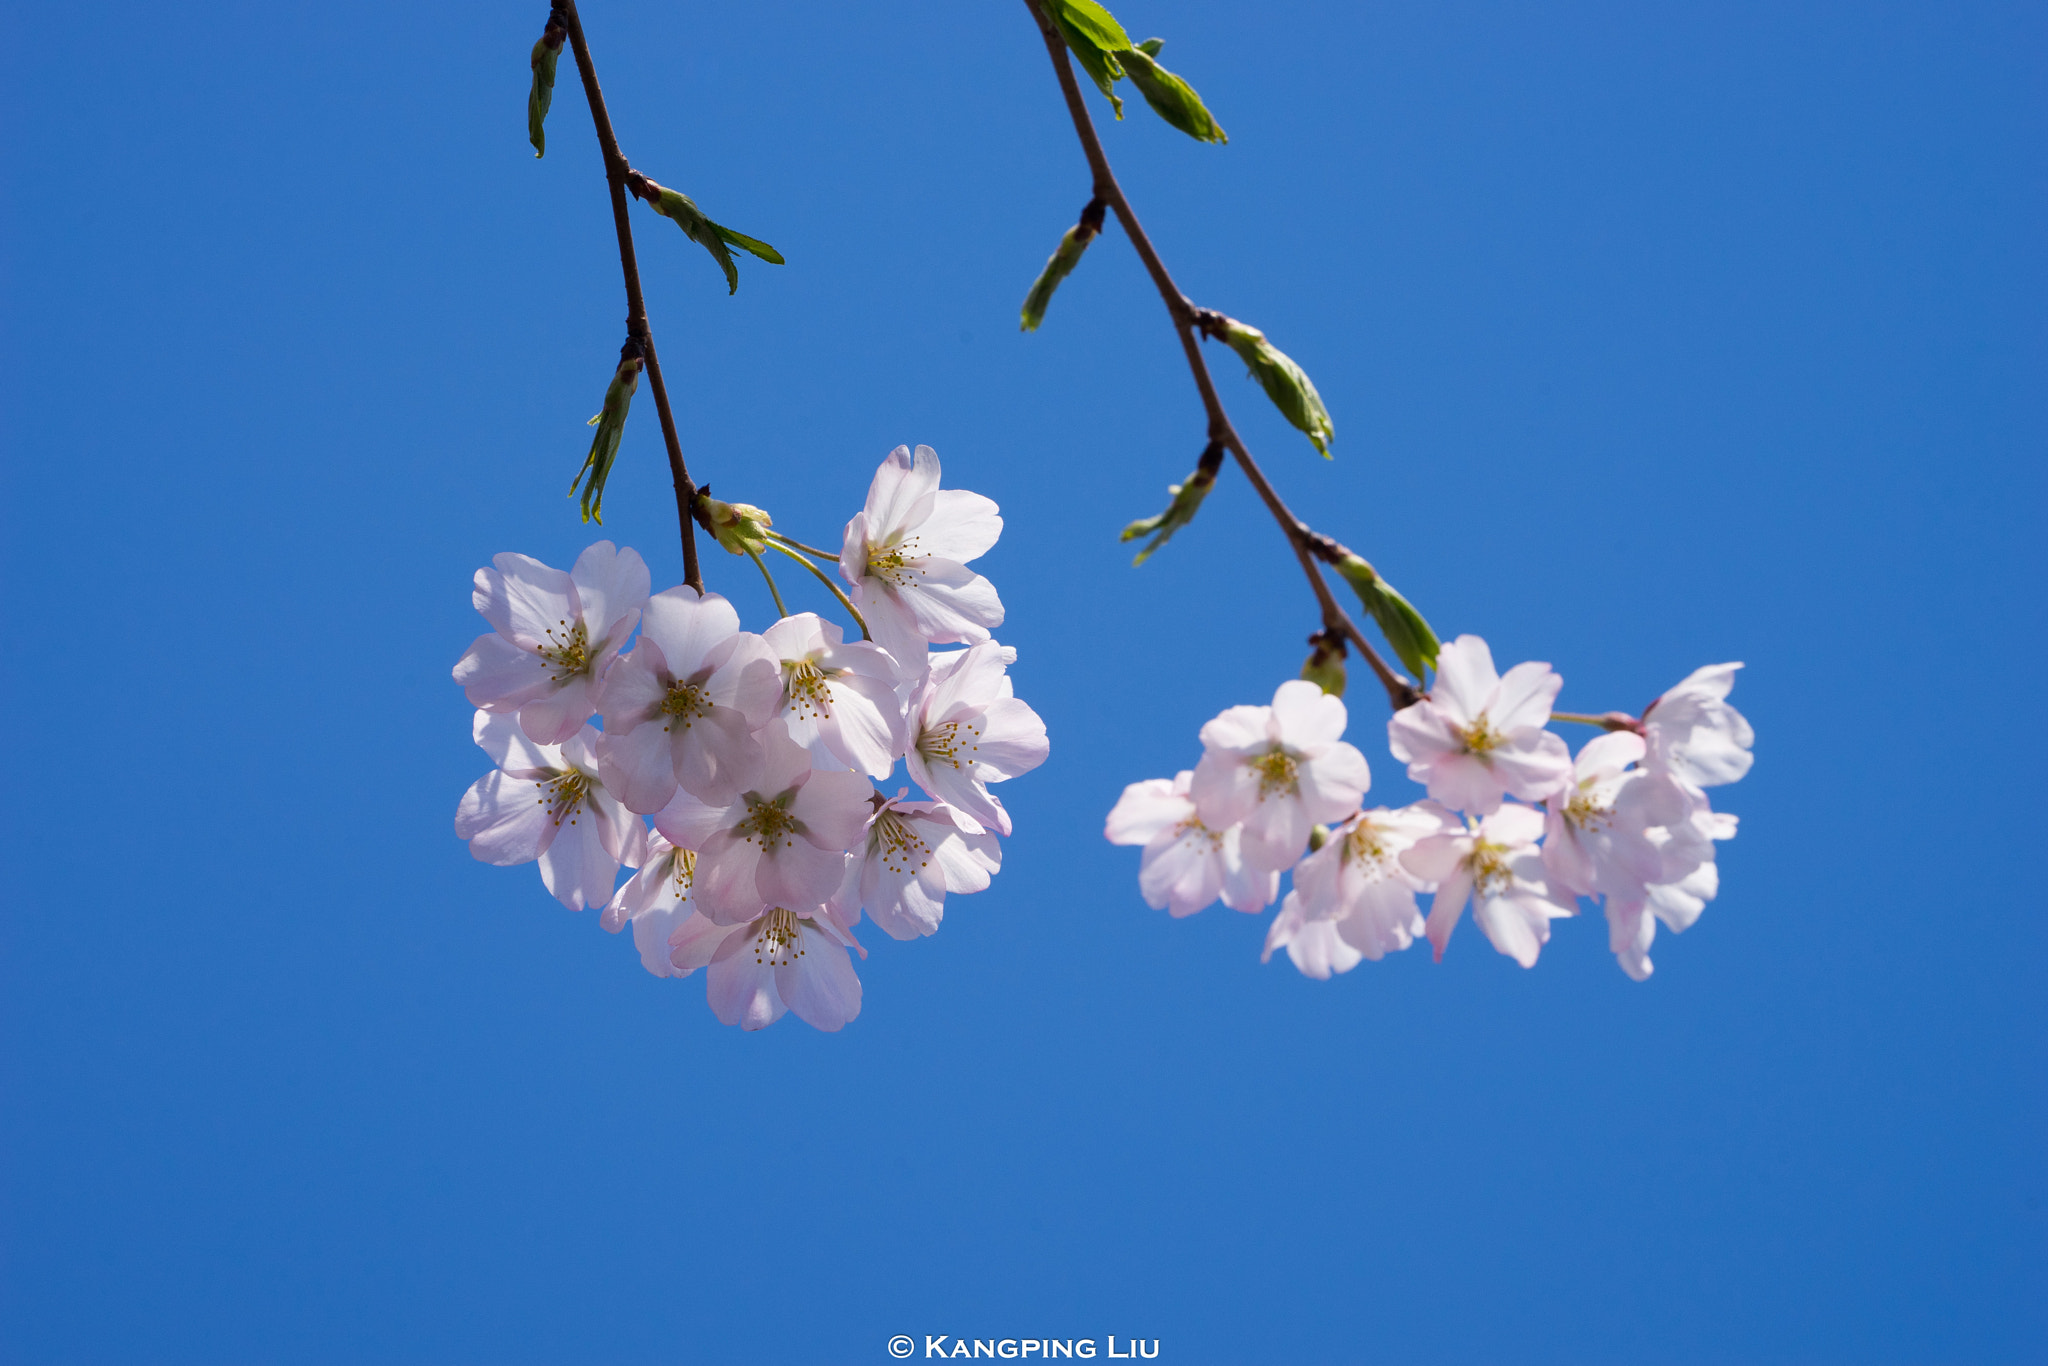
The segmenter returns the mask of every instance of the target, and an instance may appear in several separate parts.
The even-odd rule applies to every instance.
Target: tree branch
[[[1198,328],[1199,310],[1179,291],[1115,179],[1072,68],[1063,37],[1035,0],[1024,0],[1041,32],[1092,175],[1094,196],[1112,208],[1157,288],[1173,322],[1206,413],[1209,438],[1225,445],[1287,538],[1315,595],[1325,628],[1339,632],[1360,650],[1397,710],[1413,703],[1420,696],[1414,684],[1388,666],[1333,596],[1308,547],[1311,531],[1288,509],[1249,452],[1222,405],[1200,347]]]
[[[686,584],[701,594],[703,588],[691,515],[696,489],[688,474],[647,317],[631,230],[625,182],[631,168],[618,146],[574,0],[554,0],[553,11],[566,27],[593,120],[605,166],[628,305],[627,333],[641,343],[647,376],[651,386],[666,447],[676,497]]]

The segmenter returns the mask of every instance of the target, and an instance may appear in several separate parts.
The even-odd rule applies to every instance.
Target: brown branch
[[[628,305],[627,333],[640,343],[663,434],[676,497],[681,536],[685,583],[698,592],[703,592],[692,513],[696,490],[689,477],[647,317],[630,224],[626,180],[631,168],[618,146],[574,0],[554,0],[552,13],[565,25],[586,95],[605,166]]]
[[[1138,220],[1111,169],[1071,65],[1063,37],[1035,0],[1024,0],[1044,39],[1092,175],[1094,197],[1113,209],[1160,294],[1172,320],[1206,412],[1210,439],[1225,445],[1289,541],[1316,598],[1325,628],[1342,634],[1357,646],[1387,693],[1390,705],[1397,710],[1413,703],[1420,695],[1415,685],[1386,664],[1332,594],[1309,549],[1310,530],[1286,506],[1247,449],[1223,407],[1201,351],[1198,327],[1200,311],[1179,291]]]

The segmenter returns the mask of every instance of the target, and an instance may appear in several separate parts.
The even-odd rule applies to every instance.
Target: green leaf
[[[1134,566],[1142,564],[1169,541],[1177,530],[1191,523],[1213,485],[1221,465],[1224,449],[1220,444],[1213,444],[1205,452],[1196,469],[1183,484],[1169,485],[1170,503],[1159,515],[1132,522],[1121,533],[1120,540],[1126,542],[1148,534],[1154,538],[1133,560]]]
[[[1111,101],[1118,119],[1122,119],[1122,102],[1114,92],[1114,82],[1125,75],[1116,54],[1130,46],[1128,37],[1112,15],[1092,0],[1044,0],[1046,9],[1070,50],[1100,91]]]
[[[773,264],[787,264],[782,255],[770,245],[714,223],[712,227],[725,242],[741,248],[760,259]]]
[[[616,458],[630,406],[644,364],[637,343],[629,342],[622,352],[621,360],[606,391],[602,408],[590,421],[596,429],[589,452],[571,487],[572,496],[582,486],[581,508],[583,520],[601,522],[601,502],[606,481]]]
[[[1206,108],[1199,96],[1185,80],[1157,64],[1152,55],[1141,46],[1120,54],[1125,72],[1152,108],[1171,125],[1200,141],[1222,144],[1228,137]]]
[[[564,33],[551,24],[533,47],[530,60],[532,79],[528,106],[529,138],[538,158],[545,154],[544,121],[550,109]]]
[[[1355,554],[1349,554],[1335,565],[1338,572],[1354,590],[1366,611],[1371,615],[1396,655],[1421,683],[1425,669],[1435,668],[1440,646],[1438,638],[1423,616],[1367,562]]]
[[[1091,241],[1099,234],[1104,217],[1105,207],[1099,200],[1091,200],[1076,225],[1064,234],[1056,250],[1030,289],[1021,309],[1021,330],[1034,331],[1040,326],[1050,300],[1058,286],[1077,265]]]
[[[1252,377],[1257,378],[1271,400],[1292,425],[1305,433],[1325,459],[1330,457],[1329,444],[1334,434],[1333,422],[1310,378],[1291,358],[1271,345],[1260,330],[1232,319],[1222,319],[1222,337],[1247,364]]]
[[[771,264],[785,264],[785,258],[771,245],[711,221],[686,194],[661,186],[635,171],[628,178],[628,188],[661,214],[676,222],[689,239],[703,246],[719,264],[728,282],[729,294],[737,292],[738,269],[727,247],[728,242]]]
[[[1134,45],[1135,49],[1151,57],[1156,58],[1163,47],[1164,39],[1157,37],[1153,37]]]

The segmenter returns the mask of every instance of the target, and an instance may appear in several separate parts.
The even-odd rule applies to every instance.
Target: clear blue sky
[[[1114,229],[1026,338],[1015,307],[1088,188],[1042,49],[1021,6],[588,3],[586,19],[627,154],[790,262],[744,263],[737,297],[674,228],[636,209],[653,317],[693,469],[810,541],[835,536],[889,446],[924,441],[1008,518],[986,568],[1004,593],[1018,689],[1049,722],[1052,760],[1005,792],[1019,827],[993,890],[952,904],[938,937],[906,946],[869,932],[865,1012],[844,1034],[721,1029],[700,986],[647,977],[627,944],[547,900],[535,876],[476,865],[449,829],[457,797],[485,766],[448,668],[475,633],[468,576],[499,549],[568,564],[587,537],[565,495],[620,338],[623,308],[598,157],[572,83],[559,97],[544,162],[525,146],[526,59],[546,6],[73,5],[12,10],[4,119],[5,696],[15,735],[4,803],[9,889],[0,936],[0,1356],[18,1362],[882,1362],[888,1335],[1159,1337],[1173,1362],[2021,1361],[2048,1358],[2040,685],[2048,214],[2043,11],[2028,4],[1120,4],[1202,90],[1232,142],[1199,147],[1139,109],[1104,135],[1137,207],[1191,296],[1261,326],[1311,370],[1338,424],[1326,465],[1223,357],[1225,401],[1290,498],[1388,570],[1437,623],[1561,670],[1567,708],[1634,708],[1703,662],[1747,660],[1736,696],[1760,735],[1718,901],[1639,986],[1615,969],[1596,916],[1564,924],[1533,973],[1463,931],[1440,966],[1418,950],[1325,984],[1255,960],[1263,924],[1218,908],[1181,923],[1146,909],[1100,822],[1124,783],[1189,765],[1201,721],[1292,674],[1314,619],[1280,543],[1234,475],[1174,545],[1137,571],[1114,532],[1156,508],[1202,446],[1197,403],[1156,298]],[[649,406],[628,431],[605,530],[677,581],[673,512]],[[1386,799],[1407,798],[1368,690],[1352,720]],[[768,609],[744,562],[714,555],[708,575],[758,629]]]

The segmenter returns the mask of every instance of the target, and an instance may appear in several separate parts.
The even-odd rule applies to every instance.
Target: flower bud
[[[1219,314],[1203,314],[1204,330],[1223,339],[1247,363],[1251,376],[1259,381],[1270,399],[1293,426],[1305,433],[1320,453],[1329,458],[1329,444],[1334,434],[1333,423],[1316,389],[1300,366],[1270,343],[1260,330]]]
[[[529,138],[538,158],[545,154],[544,121],[550,108],[556,77],[556,68],[567,32],[557,13],[551,11],[542,36],[534,45],[530,59],[532,78],[528,108]]]
[[[601,521],[601,501],[606,481],[617,454],[625,423],[644,363],[641,345],[630,337],[621,350],[621,357],[614,375],[606,390],[602,408],[588,423],[597,429],[585,461],[571,485],[573,495],[582,484],[581,510],[584,522]]]
[[[695,518],[728,553],[759,555],[767,547],[766,528],[772,525],[772,517],[763,509],[743,503],[729,503],[710,497],[707,489],[699,491],[695,503]]]
[[[1347,552],[1334,563],[1337,571],[1355,591],[1365,609],[1379,626],[1389,645],[1404,665],[1421,681],[1425,668],[1434,668],[1439,650],[1438,638],[1420,613],[1361,557]]]
[[[1127,541],[1151,534],[1154,538],[1134,559],[1134,565],[1140,565],[1171,538],[1175,531],[1191,522],[1215,481],[1225,449],[1220,442],[1213,442],[1205,451],[1196,469],[1183,484],[1169,485],[1170,504],[1161,514],[1132,522],[1121,533],[1120,540]]]
[[[1318,824],[1311,827],[1308,843],[1308,851],[1312,853],[1320,850],[1328,841],[1332,833],[1328,825]]]
[[[1341,697],[1346,687],[1345,649],[1341,638],[1320,632],[1309,639],[1314,648],[1302,668],[1299,677],[1317,684],[1325,694]]]

